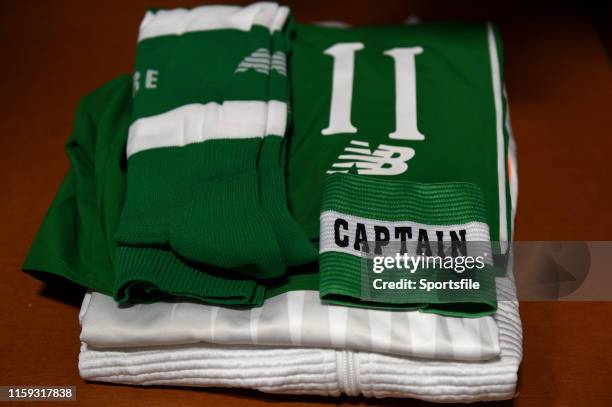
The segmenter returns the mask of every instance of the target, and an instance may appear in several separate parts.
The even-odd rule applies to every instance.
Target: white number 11
[[[396,121],[396,130],[388,135],[392,139],[415,140],[424,140],[425,136],[417,129],[416,84],[415,57],[423,52],[422,47],[410,47],[408,48],[393,48],[385,51],[384,54],[393,58],[395,67],[395,89],[396,101],[395,105]],[[332,86],[332,95],[329,122],[328,127],[322,130],[322,135],[331,135],[341,133],[356,133],[358,129],[351,124],[351,110],[355,52],[364,48],[363,43],[357,42],[353,43],[340,43],[327,48],[323,53],[334,58]]]

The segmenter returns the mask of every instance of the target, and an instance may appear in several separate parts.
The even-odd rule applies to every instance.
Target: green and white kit
[[[498,36],[492,25],[441,24],[417,26],[342,29],[293,24],[286,8],[266,4],[261,7],[221,8],[216,19],[193,18],[194,9],[150,12],[142,23],[135,73],[131,86],[125,76],[87,98],[88,114],[78,113],[72,145],[81,144],[90,161],[75,162],[37,237],[24,268],[58,274],[124,302],[149,302],[170,297],[184,297],[210,304],[250,307],[261,305],[265,299],[291,290],[318,289],[325,300],[366,307],[374,305],[342,287],[342,276],[314,263],[318,253],[308,239],[318,240],[325,181],[337,174],[348,174],[374,194],[381,182],[468,183],[482,191],[479,215],[473,219],[487,226],[490,240],[509,240],[511,216],[507,169],[508,135]],[[377,307],[411,309],[430,300],[412,300],[402,304],[377,304]],[[78,225],[97,230],[73,234],[74,214],[88,214]],[[96,236],[94,248],[83,253],[87,245],[72,243],[89,234]],[[351,204],[353,213],[360,211],[358,194],[335,204]],[[455,307],[450,313],[472,316],[481,314]],[[331,255],[321,239],[322,266]],[[425,212],[439,212],[431,202],[421,200]],[[127,155],[127,175],[121,154],[123,148]],[[494,304],[485,300],[487,312],[494,312]],[[384,207],[375,217],[386,222]],[[86,212],[73,207],[89,204]],[[418,216],[403,221],[423,222]],[[99,156],[107,149],[113,149],[113,154]],[[284,162],[288,192],[285,196]],[[401,196],[404,204],[414,199]],[[100,227],[99,219],[110,219]],[[288,53],[289,67],[283,63]],[[113,128],[123,123],[122,131]]]
[[[498,31],[490,24],[429,24],[405,26],[339,28],[294,24],[289,8],[264,1],[247,6],[210,6],[147,12],[140,27],[134,75],[122,75],[81,99],[66,150],[71,166],[37,234],[23,268],[42,279],[57,275],[89,289],[81,309],[79,371],[83,379],[126,384],[242,387],[277,393],[418,398],[431,401],[456,402],[508,399],[514,395],[522,352],[521,325],[512,278],[499,278],[489,261],[481,273],[471,276],[482,288],[448,296],[439,291],[398,291],[394,296],[376,295],[364,289],[376,275],[367,273],[371,255],[382,255],[394,245],[443,250],[445,245],[511,240],[517,190],[516,169],[503,84],[503,58]],[[447,278],[434,269],[429,278]]]

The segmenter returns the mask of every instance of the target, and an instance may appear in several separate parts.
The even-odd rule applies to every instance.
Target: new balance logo
[[[259,73],[269,75],[272,70],[276,70],[281,75],[286,76],[286,56],[284,52],[278,51],[271,55],[269,49],[261,48],[256,50],[251,54],[243,59],[235,70],[235,73],[242,73],[252,69]]]
[[[407,161],[411,159],[415,153],[414,148],[394,146],[380,144],[376,150],[371,151],[368,143],[362,141],[352,140],[349,145],[344,149],[344,153],[338,157],[338,161],[332,165],[332,169],[327,171],[328,174],[339,172],[344,173],[348,173],[351,169],[356,168],[357,174],[366,175],[398,175],[404,173],[408,168]]]

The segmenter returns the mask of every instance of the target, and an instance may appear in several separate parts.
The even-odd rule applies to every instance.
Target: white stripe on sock
[[[188,104],[158,115],[138,119],[130,126],[126,151],[128,158],[135,153],[149,149],[165,147],[183,146],[193,143],[216,139],[239,139],[263,137],[267,135],[284,136],[286,124],[287,108],[286,103],[277,101],[227,101],[221,104],[214,102],[203,104]]]
[[[161,36],[172,35],[180,35],[191,32],[230,29],[245,31],[251,30],[253,26],[262,26],[272,32],[281,30],[284,25],[289,14],[288,7],[269,2],[259,2],[245,7],[221,5],[200,6],[192,9],[178,8],[168,10],[148,11],[141,23],[138,41]]]

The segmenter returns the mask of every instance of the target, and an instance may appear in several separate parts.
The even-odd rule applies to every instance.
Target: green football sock
[[[142,23],[137,56],[133,121],[127,146],[128,164],[128,192],[116,238],[121,245],[137,247],[170,247],[178,256],[190,261],[236,270],[256,278],[270,278],[282,275],[285,270],[285,259],[278,243],[274,228],[261,205],[257,165],[264,137],[268,134],[269,105],[282,104],[286,113],[286,103],[269,100],[269,72],[262,71],[261,55],[269,52],[271,34],[278,31],[289,10],[272,4],[251,6],[253,13],[239,10],[234,17],[222,20],[227,27],[208,27],[207,18],[198,19],[203,9],[156,12]]]

